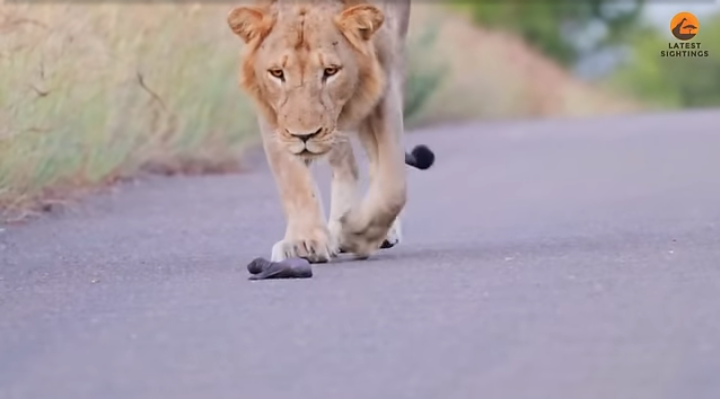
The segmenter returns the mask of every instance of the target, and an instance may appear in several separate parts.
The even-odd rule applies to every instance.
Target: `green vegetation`
[[[415,116],[419,115],[432,96],[440,86],[443,80],[447,75],[448,65],[434,57],[430,56],[436,46],[440,25],[432,24],[427,26],[419,36],[410,38],[408,48],[408,63],[410,67],[407,72],[407,83],[405,87],[404,112],[405,118],[412,121]]]
[[[563,2],[510,0],[503,2],[491,0],[477,0],[471,2],[457,1],[457,7],[471,15],[476,24],[496,30],[505,30],[518,35],[529,44],[565,67],[572,67],[585,53],[611,48],[623,48],[631,50],[632,58],[602,83],[607,84],[617,92],[637,98],[647,104],[667,108],[680,108],[716,106],[720,104],[720,42],[716,38],[720,37],[720,14],[702,19],[700,32],[690,43],[702,43],[702,49],[710,51],[710,57],[660,57],[660,51],[668,49],[668,42],[676,42],[667,31],[644,25],[640,18],[646,0],[634,0],[626,2],[616,2],[612,0],[580,0]],[[581,34],[592,23],[604,28],[605,32],[596,37],[594,45],[583,49],[573,43],[571,39]]]
[[[709,57],[660,57],[660,51],[668,49],[668,42],[677,42],[666,33],[652,28],[647,28],[630,43],[633,57],[610,79],[610,83],[618,90],[635,96],[648,103],[665,108],[678,108],[720,106],[720,39],[720,13],[708,18],[702,18],[699,34],[689,43],[701,43],[701,49],[709,51]]]
[[[469,11],[477,23],[492,29],[511,31],[520,35],[524,40],[564,66],[571,66],[580,58],[581,52],[569,39],[581,34],[592,23],[596,23],[605,28],[607,33],[596,40],[594,48],[598,49],[624,42],[632,31],[642,11],[645,0],[629,0],[625,2],[618,2],[611,0],[540,1],[512,0],[503,1],[491,0],[476,0],[471,2],[459,1],[459,6]]]

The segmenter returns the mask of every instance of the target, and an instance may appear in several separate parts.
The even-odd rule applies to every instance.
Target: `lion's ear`
[[[363,40],[369,40],[372,36],[382,25],[384,21],[384,14],[377,8],[368,4],[361,4],[349,8],[345,10],[337,17],[337,21],[341,28],[344,32],[358,35]]]
[[[227,18],[227,22],[231,30],[237,35],[246,43],[263,34],[267,27],[265,20],[266,14],[264,10],[256,7],[238,7],[229,12]]]

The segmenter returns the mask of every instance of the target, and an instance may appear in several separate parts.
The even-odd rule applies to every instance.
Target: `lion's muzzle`
[[[318,156],[327,153],[332,147],[332,141],[325,128],[319,128],[315,130],[298,132],[296,132],[285,129],[286,137],[286,144],[289,151],[295,155],[312,156]]]
[[[324,129],[320,128],[315,131],[311,133],[298,133],[288,132],[291,136],[298,139],[302,142],[306,144],[307,144],[309,140],[320,135]]]

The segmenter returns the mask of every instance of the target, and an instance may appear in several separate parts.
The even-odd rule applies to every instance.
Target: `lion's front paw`
[[[298,257],[307,259],[311,263],[325,263],[338,254],[337,245],[334,239],[325,229],[321,231],[306,235],[290,235],[275,244],[272,249],[271,260],[275,262],[282,261],[286,259]]]
[[[402,232],[399,218],[397,218],[389,230],[384,240],[380,244],[379,249],[387,249],[392,248],[401,243],[402,239]],[[342,226],[339,221],[334,221],[329,224],[329,229],[333,237],[337,237],[339,243],[342,239],[342,233],[341,235]],[[351,252],[341,245],[339,245],[338,252],[343,253]]]
[[[358,209],[351,211],[339,219],[340,227],[340,232],[338,238],[338,243],[343,252],[348,252],[353,253],[358,257],[362,259],[367,258],[384,245],[391,226],[384,223],[379,219],[366,216]],[[393,245],[400,241],[395,237],[389,237],[394,240]]]
[[[342,225],[339,220],[330,220],[328,224],[328,230],[331,237],[339,244],[339,240],[341,236],[342,230]]]

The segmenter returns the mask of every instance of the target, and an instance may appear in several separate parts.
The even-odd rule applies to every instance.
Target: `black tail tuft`
[[[421,170],[425,170],[429,168],[433,165],[435,159],[435,155],[431,149],[425,145],[418,145],[409,153],[406,152],[405,157],[405,163],[410,166],[414,167]]]

